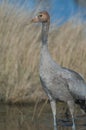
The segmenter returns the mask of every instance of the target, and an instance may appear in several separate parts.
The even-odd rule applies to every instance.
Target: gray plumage
[[[86,100],[86,84],[82,76],[76,72],[72,70],[65,68],[64,68],[59,65],[52,59],[48,49],[47,38],[48,38],[48,34],[50,19],[49,14],[46,11],[40,12],[37,20],[37,17],[31,21],[36,22],[42,22],[42,41],[40,61],[40,67],[39,71],[41,83],[44,90],[48,96],[50,100],[52,110],[53,114],[54,122],[54,130],[57,130],[56,112],[56,102],[57,100],[65,102],[68,104],[69,108],[72,118],[72,120],[73,124],[72,129],[75,130],[74,115],[74,104],[76,103],[80,105],[82,109],[84,109],[86,112],[85,98]],[[82,105],[83,103],[83,107]]]

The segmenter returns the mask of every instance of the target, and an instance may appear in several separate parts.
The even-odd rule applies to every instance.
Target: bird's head
[[[36,23],[38,22],[45,23],[45,22],[50,23],[50,17],[47,11],[41,11],[43,12],[39,12],[38,15],[35,16],[31,21],[31,22]]]

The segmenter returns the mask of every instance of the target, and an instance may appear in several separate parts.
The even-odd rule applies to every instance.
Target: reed
[[[38,25],[31,24],[30,21],[32,17],[32,13],[30,12],[26,12],[24,9],[18,8],[12,5],[7,2],[3,2],[5,3],[0,4],[0,99],[6,102],[18,103],[22,103],[35,102],[39,97],[39,102],[46,99],[47,98],[42,89],[40,84],[38,68],[39,68],[40,47],[41,35],[40,36],[41,31],[41,27]],[[84,31],[85,25],[78,24],[77,26],[72,23],[73,22],[69,22],[63,25],[64,26],[58,27],[54,26],[53,31],[52,28],[49,34],[49,48],[52,56],[55,60],[57,62],[61,65],[75,70],[79,72],[86,77],[86,37]]]

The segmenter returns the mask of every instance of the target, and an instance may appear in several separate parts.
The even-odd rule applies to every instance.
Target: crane
[[[34,23],[42,23],[42,41],[41,48],[40,61],[39,74],[41,83],[43,88],[45,92],[49,98],[53,115],[54,123],[54,130],[56,130],[58,129],[57,125],[56,110],[56,101],[59,101],[66,102],[69,108],[70,113],[72,118],[72,130],[76,130],[74,114],[74,108],[75,104],[78,104],[81,108],[82,109],[86,112],[86,106],[85,102],[86,98],[86,83],[83,77],[78,73],[70,69],[66,68],[63,67],[56,63],[52,58],[48,49],[48,36],[50,21],[50,17],[48,12],[46,11],[41,11],[43,12],[39,12],[31,21]]]

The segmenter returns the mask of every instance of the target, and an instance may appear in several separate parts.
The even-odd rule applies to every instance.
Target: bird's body
[[[52,95],[51,98],[53,98],[53,99],[67,102],[69,100],[76,100],[74,101],[81,99],[81,100],[85,100],[86,98],[86,84],[82,76],[78,73],[72,70],[65,68],[64,68],[60,66],[54,61],[52,59],[50,55],[46,45],[43,45],[41,50],[40,65],[40,77],[42,84],[43,88],[46,92],[48,96],[51,95]]]
[[[76,103],[80,105],[80,107],[86,111],[86,107],[85,103],[86,97],[86,84],[82,76],[76,72],[72,70],[65,68],[64,68],[59,65],[52,59],[48,49],[47,39],[48,37],[48,32],[49,28],[50,20],[49,14],[45,11],[39,13],[38,17],[37,17],[31,21],[36,22],[42,22],[42,43],[41,50],[40,63],[40,67],[39,72],[40,78],[42,85],[42,86],[44,90],[48,96],[50,100],[52,110],[53,114],[54,122],[54,130],[57,130],[56,113],[56,102],[57,100],[65,102],[68,104],[69,108],[72,118],[72,120],[73,124],[72,129],[75,130],[74,115],[74,104]],[[83,103],[83,107],[82,105]]]
[[[64,101],[68,100],[68,97],[72,98],[70,94],[67,93],[69,93],[67,87],[66,82],[63,78],[62,80],[61,73],[63,73],[62,68],[58,65],[51,59],[50,54],[48,54],[48,50],[47,52],[45,45],[42,49],[43,52],[44,50],[43,54],[41,54],[40,70],[40,77],[43,88],[47,94],[49,96],[53,99],[50,100],[54,99],[57,100]],[[66,92],[66,97],[65,95]]]

